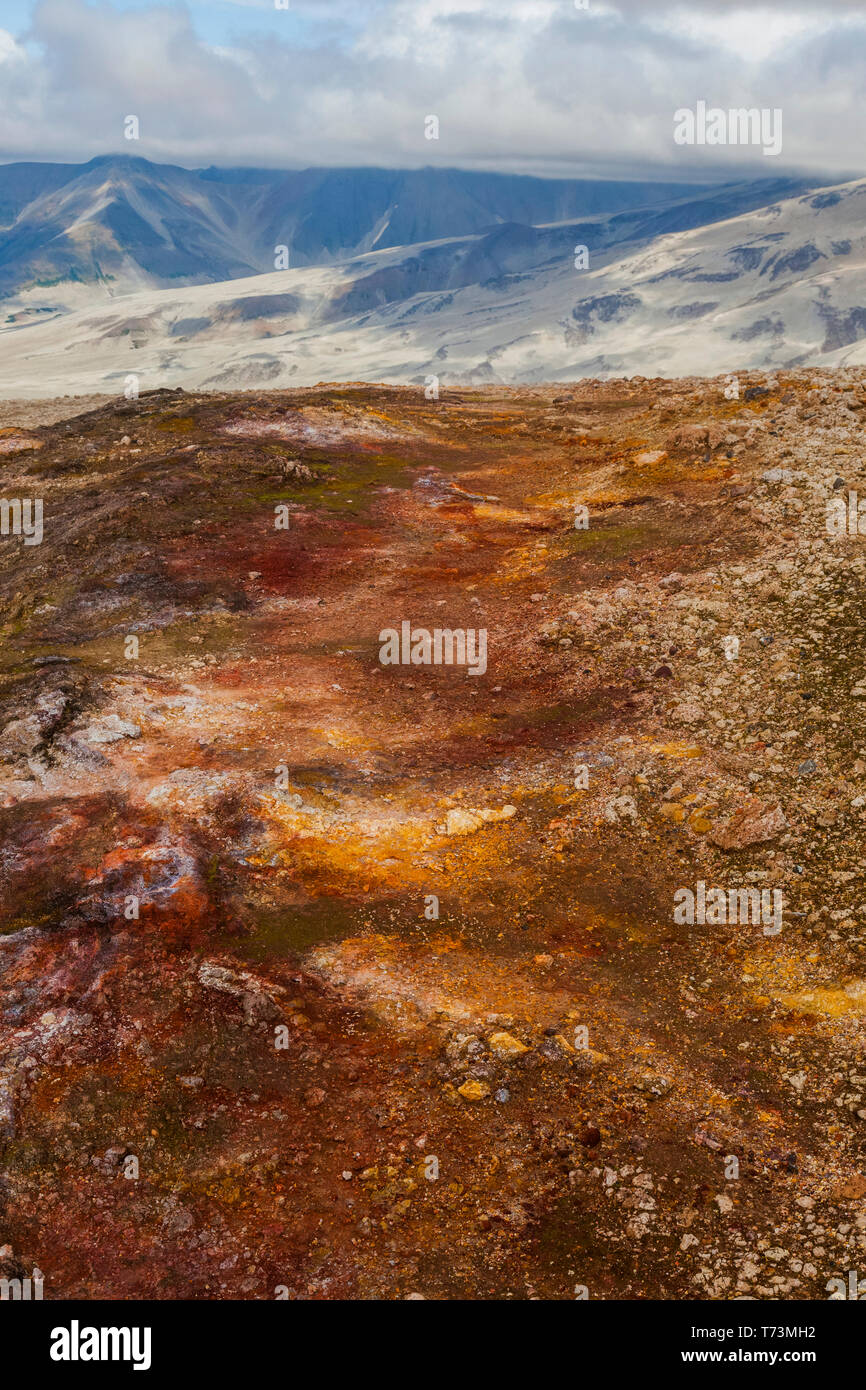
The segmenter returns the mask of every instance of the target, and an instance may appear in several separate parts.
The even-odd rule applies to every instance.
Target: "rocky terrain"
[[[801,369],[714,379],[584,381],[574,386],[448,391],[361,385],[219,395],[160,390],[126,401],[2,407],[3,498],[44,501],[42,543],[11,533],[0,538],[0,1275],[44,1274],[46,1298],[275,1299],[826,1299],[828,1281],[863,1267],[866,967],[863,536],[828,530],[828,505],[865,495],[866,371]],[[487,667],[382,664],[381,632],[412,627],[487,632]],[[781,894],[781,931],[753,919],[682,920],[676,895],[703,886]]]

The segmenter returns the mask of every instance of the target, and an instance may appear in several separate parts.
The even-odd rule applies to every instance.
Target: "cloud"
[[[289,11],[231,0],[231,40],[208,43],[196,2],[118,9],[108,0],[39,0],[28,34],[0,36],[0,150],[3,158],[85,159],[112,150],[188,165],[208,163],[301,166],[314,164],[453,165],[545,172],[711,177],[805,169],[828,176],[862,169],[859,111],[866,26],[858,5],[837,0],[817,10],[790,0],[749,9],[720,0],[652,7],[634,0],[592,0],[586,12],[566,0],[294,0]],[[777,161],[740,147],[684,148],[673,143],[673,110],[700,100],[719,106],[782,107],[785,149]],[[124,119],[132,113],[140,119],[140,141],[124,140]],[[439,116],[440,140],[425,140],[425,116]]]
[[[17,44],[12,34],[0,28],[0,64],[25,61],[26,55],[24,49]]]

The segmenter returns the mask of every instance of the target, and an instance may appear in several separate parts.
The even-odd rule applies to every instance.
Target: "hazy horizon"
[[[708,189],[775,178],[792,178],[820,184],[853,181],[866,176],[866,172],[849,171],[837,178],[819,177],[814,171],[804,170],[777,172],[775,165],[767,169],[759,167],[751,172],[742,174],[729,170],[712,177],[709,168],[700,175],[694,170],[679,170],[661,166],[643,170],[640,174],[627,175],[621,172],[573,174],[561,171],[546,173],[536,170],[530,172],[464,164],[394,163],[343,164],[337,163],[236,164],[217,161],[197,163],[152,158],[124,150],[107,150],[84,158],[49,159],[45,158],[0,159],[0,169],[26,164],[81,168],[101,162],[129,161],[167,168],[176,168],[189,173],[200,173],[215,169],[225,172],[245,172],[267,174],[295,174],[315,171],[404,173],[475,174],[506,178],[521,178],[567,182],[654,183]]]

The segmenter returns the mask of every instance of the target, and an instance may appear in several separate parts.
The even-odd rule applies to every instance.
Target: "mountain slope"
[[[295,172],[260,170],[188,170],[128,156],[107,156],[82,165],[11,165],[0,167],[0,297],[7,297],[51,281],[106,286],[117,292],[141,287],[211,282],[274,269],[276,246],[288,246],[292,265],[317,264],[381,248],[476,232],[502,221],[536,223],[665,203],[694,191],[676,184],[565,181],[452,170],[311,169]]]
[[[167,291],[144,290],[26,327],[14,313],[0,334],[0,369],[10,395],[53,395],[76,391],[118,391],[133,372],[144,389],[155,386],[215,387],[300,384],[346,379],[424,382],[429,375],[451,382],[571,380],[582,376],[710,374],[753,367],[866,361],[866,182],[859,181],[778,201],[708,225],[693,227],[702,198],[717,206],[715,194],[678,201],[663,214],[688,228],[656,235],[659,210],[631,211],[536,227],[506,222],[484,233],[365,253],[343,262]],[[574,247],[589,246],[590,268],[575,270]]]

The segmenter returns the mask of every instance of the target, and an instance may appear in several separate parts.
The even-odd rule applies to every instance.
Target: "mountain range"
[[[292,267],[323,264],[371,251],[479,232],[501,223],[536,224],[659,205],[693,190],[678,184],[559,180],[452,170],[314,169],[293,172],[252,169],[190,169],[158,165],[134,156],[104,156],[83,165],[15,164],[0,167],[0,297],[44,281],[91,283],[118,292],[147,285],[158,288],[231,279],[274,270],[276,247],[287,246]]]
[[[296,385],[344,379],[457,383],[562,380],[585,376],[710,374],[749,367],[866,360],[866,243],[862,230],[866,182],[856,180],[831,189],[783,178],[714,185],[558,180],[451,170],[187,170],[128,157],[106,157],[82,166],[23,164],[0,167],[0,373],[5,393],[29,396],[120,390],[131,372],[150,386],[212,388]],[[289,268],[273,269],[280,246]]]

